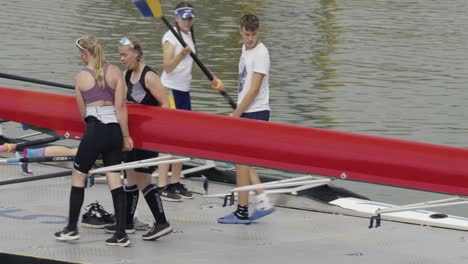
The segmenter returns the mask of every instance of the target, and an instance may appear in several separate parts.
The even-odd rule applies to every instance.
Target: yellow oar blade
[[[155,17],[160,18],[164,15],[163,14],[160,2],[159,0],[132,0],[135,5],[140,12],[144,17]]]

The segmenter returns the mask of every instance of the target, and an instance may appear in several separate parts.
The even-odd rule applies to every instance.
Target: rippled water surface
[[[368,1],[362,0],[328,1],[193,1],[196,9],[195,31],[200,59],[228,85],[228,92],[235,97],[238,58],[240,54],[240,37],[238,31],[238,19],[244,12],[253,12],[261,16],[263,42],[269,47],[271,55],[271,100],[273,121],[345,131],[386,136],[458,146],[468,146],[466,137],[468,112],[466,88],[468,67],[468,57],[464,49],[468,36],[464,28],[468,23],[467,1]],[[142,18],[129,0],[92,1],[88,0],[27,0],[5,1],[0,3],[0,71],[4,72],[71,84],[74,73],[82,66],[73,41],[84,32],[92,32],[101,38],[109,61],[119,64],[116,48],[117,41],[124,34],[135,34],[143,40],[146,63],[159,69],[162,62],[160,38],[166,29],[160,20]],[[230,111],[224,99],[210,90],[208,83],[203,75],[195,72],[193,84],[194,110],[223,114]],[[172,10],[177,1],[162,1],[164,15],[173,23]],[[33,88],[38,86],[1,79],[1,84],[17,87]],[[59,89],[40,87],[62,93]]]
[[[261,36],[271,53],[271,100],[273,121],[313,127],[391,137],[464,147],[468,145],[468,94],[465,90],[468,83],[468,57],[465,48],[468,43],[468,34],[465,29],[468,24],[468,2],[461,0],[435,1],[334,0],[310,1],[297,0],[273,1],[269,0],[225,1],[195,0],[194,4],[196,9],[195,30],[200,59],[225,82],[232,97],[236,96],[237,65],[240,52],[240,36],[238,30],[238,20],[242,13],[253,12],[261,16]],[[122,34],[135,34],[142,39],[147,63],[161,69],[162,59],[161,36],[167,29],[158,19],[143,19],[129,0],[107,0],[103,1],[85,0],[0,0],[0,72],[70,84],[74,74],[82,65],[74,44],[75,39],[86,32],[92,32],[101,38],[109,62],[118,64],[117,43]],[[222,97],[213,92],[203,74],[195,73],[192,85],[194,110],[222,114],[230,113],[229,107]],[[68,91],[1,79],[0,85],[33,89],[46,89],[57,92]],[[162,1],[164,12],[169,21],[174,22],[172,11],[177,1]]]

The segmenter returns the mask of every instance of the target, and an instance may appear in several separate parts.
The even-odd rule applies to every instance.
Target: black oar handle
[[[222,95],[228,100],[228,102],[233,109],[236,109],[237,107],[236,103],[233,100],[225,91],[219,91],[221,94]]]
[[[27,82],[35,83],[40,84],[57,87],[69,89],[73,90],[75,88],[71,85],[68,85],[59,83],[42,80],[25,77],[20,76],[16,75],[8,74],[4,73],[0,73],[0,77],[10,79],[22,81]]]
[[[210,82],[214,80],[214,78],[210,71],[209,71],[196,55],[193,51],[191,51],[190,55],[209,80]],[[161,19],[163,22],[169,29],[181,44],[184,47],[188,46],[187,45],[185,41],[183,39],[174,29],[164,16],[162,16]],[[220,91],[221,94],[226,98],[233,109],[236,109],[237,107],[235,103],[231,97],[224,91]]]
[[[72,172],[70,171],[62,171],[64,172],[60,172],[42,175],[38,176],[22,178],[10,180],[0,181],[0,186],[5,185],[19,183],[33,181],[47,179],[60,177],[64,176],[68,176],[72,174]]]
[[[58,136],[53,136],[51,137],[40,139],[23,142],[16,144],[16,146],[15,150],[17,151],[21,151],[26,147],[38,145],[56,141],[62,139],[64,139],[64,137]]]
[[[19,157],[18,162],[25,163],[47,162],[58,162],[73,161],[75,157],[76,156],[50,156],[48,157],[34,157],[20,158]]]

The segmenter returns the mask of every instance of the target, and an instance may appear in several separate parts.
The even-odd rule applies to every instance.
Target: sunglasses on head
[[[76,47],[77,47],[82,50],[87,51],[87,49],[86,49],[78,43],[80,42],[78,41],[82,40],[82,38],[78,38],[75,43]]]
[[[133,44],[128,38],[124,37],[120,39],[119,44],[123,46],[129,46],[130,48],[134,48],[134,45]]]

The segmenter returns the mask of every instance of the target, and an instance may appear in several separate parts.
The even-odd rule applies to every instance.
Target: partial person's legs
[[[126,170],[126,185],[124,186],[126,197],[126,233],[134,233],[135,231],[133,224],[134,215],[136,211],[139,199],[138,178],[134,169]]]
[[[236,211],[218,219],[218,223],[231,224],[250,224],[252,220],[248,216],[249,191],[245,191],[243,192],[238,192],[238,205]],[[236,179],[238,187],[246,186],[250,184],[250,180],[249,173],[250,167],[245,165],[236,165]]]
[[[125,232],[126,214],[125,215],[126,207],[126,195],[123,187],[121,181],[119,172],[107,172],[106,175],[107,183],[110,191],[111,191],[114,208],[115,213],[116,225],[116,230],[114,236],[111,238],[106,240],[106,244],[109,245],[127,246],[131,243],[127,236]]]
[[[267,195],[264,191],[263,189],[259,189],[255,191],[256,193],[256,208],[250,217],[251,220],[255,220],[265,216],[272,213],[276,210],[271,204]],[[250,183],[251,185],[260,184],[261,182],[259,178],[255,168],[251,167],[250,166],[249,173]]]
[[[77,152],[77,148],[70,148],[62,146],[46,146],[48,147],[36,148],[35,149],[29,148],[25,148],[23,151],[24,157],[35,157],[56,156],[75,156]]]
[[[169,172],[170,164],[164,164],[158,166],[158,190],[157,190],[162,199],[166,201],[182,201],[182,197],[179,195],[173,192],[168,183],[168,176]],[[164,156],[168,156],[168,154],[160,153],[159,155],[160,157]]]
[[[77,225],[81,209],[84,199],[84,189],[86,177],[87,175],[80,172],[73,168],[72,177],[72,183],[70,195],[69,210],[69,220],[68,224],[63,231],[55,233],[56,239],[61,240],[74,240],[79,239],[79,237]]]
[[[139,186],[150,209],[153,215],[155,221],[153,226],[151,230],[142,236],[142,240],[154,240],[158,238],[168,234],[172,232],[172,228],[167,221],[164,210],[160,195],[158,192],[158,188],[153,184],[151,182],[151,174],[144,174],[142,173],[137,177],[142,179],[139,180]],[[146,186],[143,188],[141,187]]]
[[[174,163],[176,164],[172,164],[172,174],[171,181],[172,183],[168,185],[168,190],[186,199],[192,199],[193,197],[193,193],[188,190],[180,181],[181,176],[183,167],[183,163]]]

